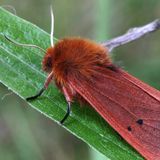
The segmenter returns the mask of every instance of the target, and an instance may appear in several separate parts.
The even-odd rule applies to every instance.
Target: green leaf
[[[7,87],[24,99],[29,96],[33,95],[39,91],[43,85],[46,75],[41,69],[41,62],[43,58],[44,53],[37,49],[16,46],[8,41],[0,34],[0,81]],[[118,160],[127,159],[131,160],[142,159],[140,155],[117,134],[91,107],[80,107],[78,103],[74,103],[72,109],[72,114],[67,120],[63,127],[76,136],[84,141],[89,145],[97,150],[103,154],[107,157],[113,160]],[[11,38],[18,42],[23,43],[35,44],[45,49],[50,46],[49,38],[49,34],[44,31],[36,26],[0,8],[0,33],[7,35]],[[62,119],[66,111],[66,103],[64,97],[57,89],[54,85],[50,85],[49,89],[39,98],[28,104],[51,119],[57,122]]]

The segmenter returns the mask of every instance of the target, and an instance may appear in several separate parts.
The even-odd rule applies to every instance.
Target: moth
[[[145,158],[149,160],[156,160],[160,159],[160,91],[157,90],[150,86],[113,64],[108,52],[108,49],[101,44],[96,43],[90,40],[81,38],[73,38],[73,37],[61,39],[57,43],[53,44],[54,22],[54,17],[51,9],[52,24],[51,27],[51,33],[50,37],[51,41],[51,46],[45,51],[45,55],[42,62],[44,71],[48,73],[44,86],[35,96],[27,97],[27,101],[36,99],[46,90],[51,81],[54,81],[59,90],[63,93],[67,103],[67,111],[61,122],[62,125],[69,115],[71,110],[71,105],[74,99],[88,102],[104,119],[107,122],[132,146]],[[41,48],[34,45],[28,45],[28,46]],[[11,41],[6,35],[5,38]],[[20,45],[27,46],[27,45],[22,44]]]

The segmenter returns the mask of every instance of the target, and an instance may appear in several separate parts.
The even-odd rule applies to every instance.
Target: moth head
[[[49,47],[51,48],[48,48],[42,62],[42,66],[43,70],[49,73],[50,73],[53,67],[53,59],[54,51],[54,47]]]

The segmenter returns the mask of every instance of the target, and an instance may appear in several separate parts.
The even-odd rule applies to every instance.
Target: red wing
[[[111,125],[120,135],[138,151],[146,158],[150,160],[156,160],[160,159],[160,92],[137,79],[122,70],[116,72],[102,67],[97,67],[95,74],[91,79],[80,77],[73,79],[73,77],[69,77],[69,82],[74,89],[88,102],[92,105],[95,110]]]

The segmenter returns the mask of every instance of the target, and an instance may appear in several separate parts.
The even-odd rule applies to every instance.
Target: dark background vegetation
[[[55,0],[51,2],[50,0],[1,0],[0,5],[10,5],[14,6],[17,12],[17,15],[37,25],[46,31],[50,33],[50,14],[49,7],[51,3],[54,9],[55,21],[55,37],[59,39],[66,36],[79,36],[89,38],[99,42],[101,42],[119,35],[123,33],[132,27],[143,25],[155,19],[160,17],[160,1],[158,0],[151,1],[141,0],[125,0],[121,1],[115,0]],[[30,159],[39,160],[78,160],[82,159],[87,160],[91,159],[96,160],[106,159],[98,153],[94,151],[82,142],[56,124],[27,105],[26,103],[0,83],[0,159],[11,160],[26,160]],[[158,31],[143,38],[114,50],[112,54],[114,61],[122,66],[127,71],[160,90],[160,32]]]

